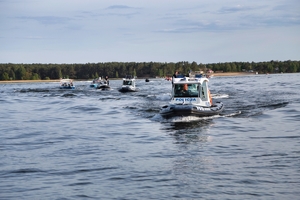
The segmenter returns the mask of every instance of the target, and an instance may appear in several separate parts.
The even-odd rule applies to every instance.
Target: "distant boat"
[[[97,77],[99,78],[95,78],[90,85],[90,87],[97,88],[98,85],[101,81],[102,80],[101,77]]]
[[[60,87],[58,88],[63,89],[75,89],[75,85],[73,84],[73,80],[71,79],[61,79],[60,82]]]
[[[102,81],[104,82],[99,82],[96,88],[102,90],[110,90],[111,89],[107,81]]]
[[[123,78],[123,82],[121,88],[118,90],[121,92],[136,92],[137,90],[136,85],[136,81],[134,77],[130,76],[125,76],[127,77]]]

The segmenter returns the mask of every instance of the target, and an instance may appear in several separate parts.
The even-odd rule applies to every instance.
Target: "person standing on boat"
[[[108,86],[109,84],[108,75],[107,77],[106,75],[105,80],[107,84]]]
[[[172,85],[174,83],[173,79],[176,78],[177,78],[178,72],[179,71],[175,71],[175,72],[172,77]]]

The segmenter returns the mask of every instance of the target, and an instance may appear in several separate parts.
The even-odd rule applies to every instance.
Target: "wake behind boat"
[[[213,104],[210,92],[208,88],[208,84],[209,80],[201,74],[194,73],[190,73],[189,77],[181,76],[173,79],[172,92],[172,96],[171,100],[168,105],[161,106],[160,112],[161,116],[168,118],[175,116],[194,116],[201,117],[217,115],[223,111],[224,107],[223,102],[217,102]]]
[[[75,89],[75,85],[73,84],[73,80],[71,79],[61,79],[60,82],[60,89]]]
[[[137,90],[136,85],[136,81],[134,77],[130,76],[125,76],[127,77],[123,78],[123,82],[121,88],[118,90],[121,92],[136,92]]]

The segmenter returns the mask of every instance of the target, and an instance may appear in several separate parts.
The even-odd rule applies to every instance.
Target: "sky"
[[[0,0],[0,63],[87,63],[110,62],[178,62],[184,61],[201,63],[203,64],[225,62],[261,62],[275,60],[281,61],[292,60],[300,60],[300,0],[162,0],[27,0]]]

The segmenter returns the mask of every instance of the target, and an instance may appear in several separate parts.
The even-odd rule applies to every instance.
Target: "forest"
[[[38,64],[40,63],[26,64],[0,63],[0,80],[48,80],[66,78],[86,80],[107,76],[111,78],[122,78],[128,75],[138,76],[138,78],[145,77],[160,77],[171,76],[176,70],[183,74],[187,74],[190,70],[195,71],[206,71],[211,70],[215,72],[247,72],[251,71],[261,73],[293,73],[300,72],[300,61],[293,61],[289,60],[285,61],[274,61],[272,60],[267,62],[237,62],[215,63],[205,64],[194,62],[189,62],[185,61],[173,63],[161,62],[115,62],[75,64]]]

